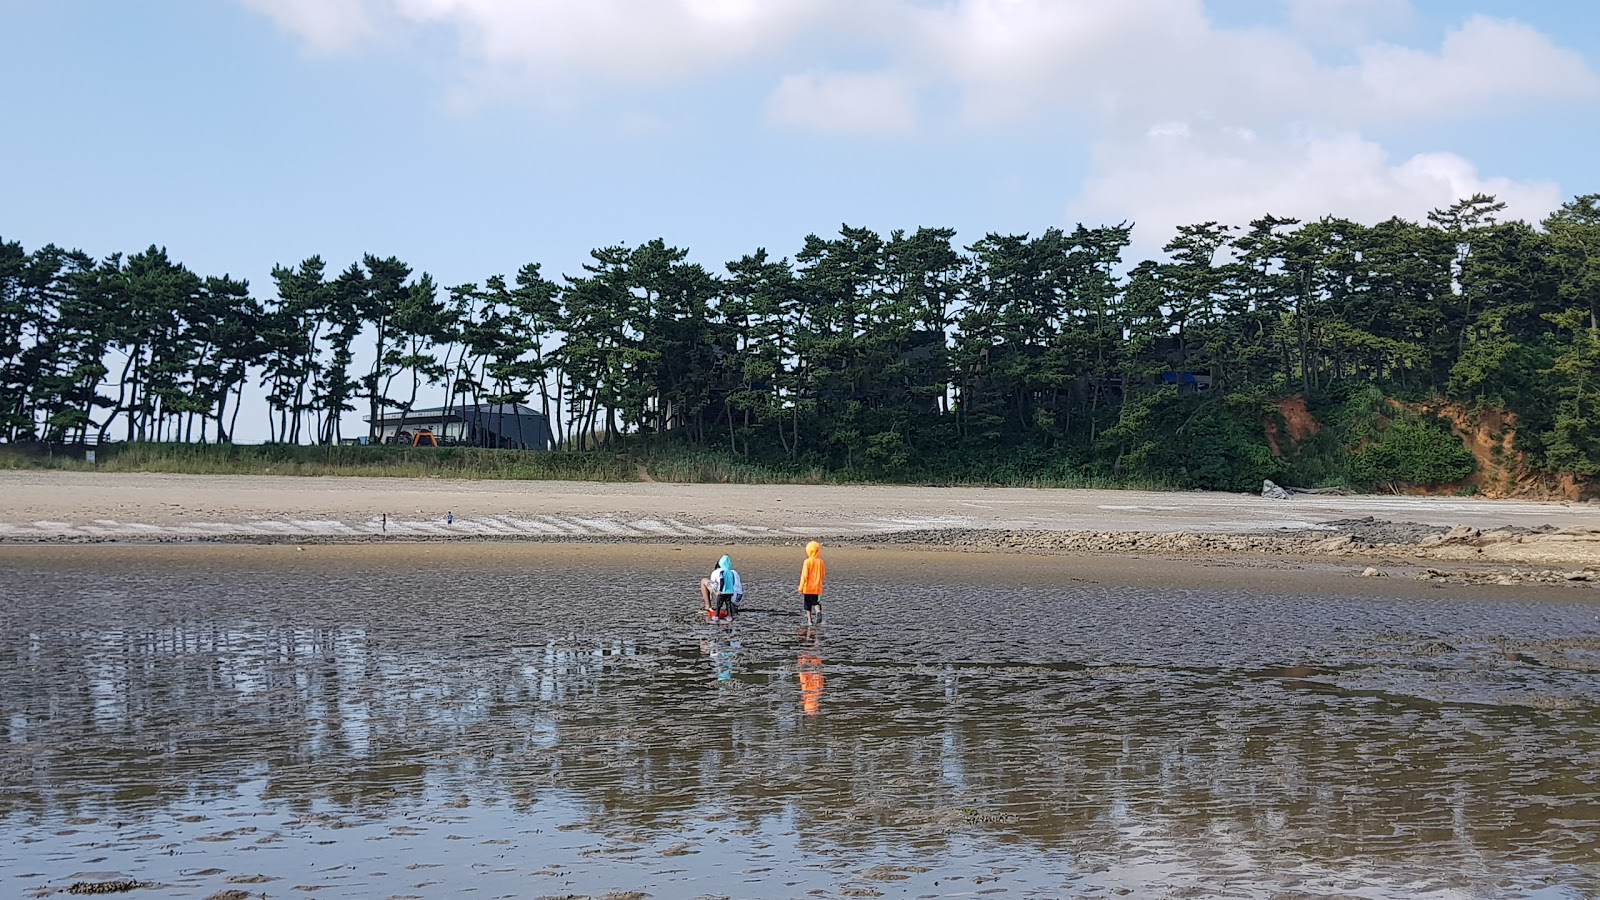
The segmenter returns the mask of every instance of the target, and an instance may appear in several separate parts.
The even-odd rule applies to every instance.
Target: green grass
[[[654,447],[641,452],[639,458],[655,481],[675,483],[792,484],[840,484],[849,481],[838,473],[811,466],[784,467],[749,461],[734,455],[690,448],[668,447]]]
[[[1171,485],[1147,479],[1116,478],[1087,474],[1073,466],[1063,464],[993,463],[974,460],[936,461],[891,473],[842,468],[830,469],[807,463],[781,464],[749,460],[724,452],[670,446],[645,449],[639,457],[655,481],[679,483],[884,485],[901,484],[940,486],[987,486],[1049,488],[1142,489],[1167,490]]]
[[[638,481],[635,465],[626,457],[611,453],[536,453],[475,448],[417,448],[385,446],[212,445],[157,443],[136,443],[99,448],[97,463],[86,463],[81,452],[69,455],[0,445],[0,468],[214,475],[264,475],[422,477],[492,480],[566,480],[614,482]]]
[[[445,478],[471,480],[566,480],[600,482],[639,482],[641,465],[655,481],[674,483],[784,484],[984,486],[1051,488],[1166,489],[1167,485],[1140,479],[1093,476],[1066,464],[1044,465],[1035,461],[1011,462],[943,461],[891,474],[826,468],[806,463],[788,464],[746,460],[734,454],[671,445],[636,447],[631,454],[610,451],[534,453],[474,448],[415,448],[384,446],[209,445],[170,443],[130,443],[100,447],[96,464],[86,463],[82,453],[0,444],[0,469],[85,471],[211,475],[271,475]]]

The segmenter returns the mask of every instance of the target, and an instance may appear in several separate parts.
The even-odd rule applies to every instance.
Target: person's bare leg
[[[708,613],[712,612],[712,604],[709,579],[702,579],[700,585],[704,611]]]

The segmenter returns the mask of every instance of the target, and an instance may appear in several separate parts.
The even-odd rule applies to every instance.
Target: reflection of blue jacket
[[[725,555],[720,559],[718,568],[714,569],[711,576],[712,587],[717,593],[738,596],[743,594],[742,581],[738,572],[732,567],[730,557]]]
[[[739,641],[732,641],[727,648],[717,649],[713,643],[713,654],[717,680],[722,681],[731,680],[741,645]]]

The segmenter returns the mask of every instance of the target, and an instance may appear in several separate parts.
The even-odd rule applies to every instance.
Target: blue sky
[[[1600,90],[1600,14],[1595,3],[1358,0],[346,0],[0,0],[0,81],[6,84],[0,235],[33,247],[50,240],[101,255],[159,243],[203,274],[234,273],[269,293],[268,269],[318,253],[339,268],[366,252],[398,255],[450,285],[542,261],[551,275],[576,271],[591,247],[663,236],[712,267],[760,246],[791,255],[805,235],[849,224],[880,228],[950,225],[969,241],[987,231],[1036,232],[1052,225],[1133,219],[1142,250],[1158,246],[1174,224],[1205,219],[1242,223],[1261,213],[1416,217],[1473,189],[1501,193],[1516,214],[1535,219],[1572,194],[1600,190],[1592,164]]]

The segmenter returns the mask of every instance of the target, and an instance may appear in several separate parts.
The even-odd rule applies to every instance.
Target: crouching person
[[[710,618],[719,619],[730,619],[737,613],[744,594],[741,576],[733,567],[729,556],[724,555],[708,577],[701,580],[701,590],[704,609]]]

